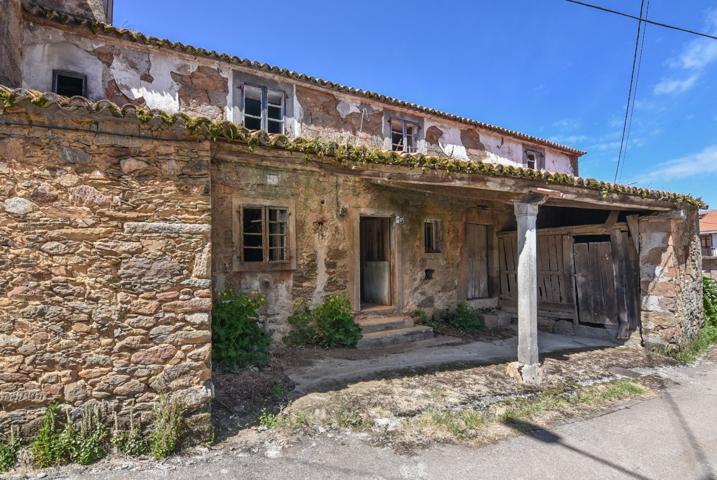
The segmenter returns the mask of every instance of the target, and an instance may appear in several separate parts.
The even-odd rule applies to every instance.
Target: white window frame
[[[419,124],[413,121],[396,118],[389,118],[388,120],[390,144],[392,151],[400,151],[408,153],[414,153],[418,152],[418,146],[420,126]],[[394,134],[393,122],[401,123],[402,142],[400,145],[393,142],[393,132]],[[411,149],[407,148],[408,143],[407,140],[411,136],[413,141]],[[408,126],[414,127],[414,132],[412,136],[408,134]],[[398,146],[402,147],[400,149],[396,148]],[[397,129],[395,133],[399,133]]]
[[[247,83],[240,86],[241,94],[242,125],[246,126],[246,116],[260,120],[260,130],[268,132],[269,118],[268,112],[269,106],[279,107],[281,112],[281,120],[271,119],[272,123],[279,123],[282,131],[273,133],[285,134],[286,129],[285,124],[286,100],[286,96],[284,92],[280,90],[271,89],[265,86]],[[261,111],[260,116],[250,115],[246,114],[246,91],[247,87],[261,90]],[[281,100],[281,104],[269,104],[269,98],[270,94],[278,94]]]

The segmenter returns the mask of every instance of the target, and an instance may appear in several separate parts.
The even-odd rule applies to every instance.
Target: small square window
[[[78,96],[86,96],[86,76],[80,73],[65,71],[53,71],[53,92],[67,97]]]
[[[441,239],[441,235],[440,220],[426,220],[424,223],[424,241],[425,253],[440,253],[441,249],[440,241]]]
[[[523,166],[527,168],[540,170],[545,168],[544,153],[540,150],[528,148],[524,148],[523,153]]]

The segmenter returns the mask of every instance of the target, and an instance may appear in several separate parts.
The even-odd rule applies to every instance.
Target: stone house
[[[511,130],[249,60],[160,39],[111,26],[111,1],[0,0],[0,109],[0,188],[4,209],[0,222],[0,305],[1,420],[24,421],[53,399],[77,407],[91,400],[148,405],[160,390],[179,392],[199,413],[211,398],[211,295],[226,289],[261,291],[268,299],[262,321],[278,340],[288,329],[286,319],[297,300],[317,304],[329,293],[347,293],[368,344],[404,341],[432,335],[430,328],[414,324],[409,314],[418,309],[430,314],[464,303],[491,311],[495,323],[518,318],[520,345],[518,355],[526,381],[539,381],[537,328],[609,337],[672,348],[692,337],[702,323],[700,248],[697,210],[703,203],[689,196],[613,184],[578,177],[580,150]]]
[[[702,262],[704,274],[717,280],[717,210],[710,210],[700,214],[699,219],[700,239],[702,250],[703,264]]]

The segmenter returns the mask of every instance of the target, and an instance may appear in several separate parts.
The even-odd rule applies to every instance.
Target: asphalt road
[[[606,479],[643,479],[717,480],[717,364],[705,362],[695,367],[664,370],[663,374],[675,383],[666,389],[662,396],[601,416],[561,426],[549,431],[537,430],[532,435],[516,437],[491,446],[478,449],[453,446],[443,446],[421,451],[415,456],[399,456],[389,449],[372,447],[357,438],[323,438],[283,450],[270,448],[253,455],[240,456],[231,452],[212,452],[211,459],[197,460],[196,464],[152,469],[134,472],[129,469],[72,475],[67,478],[114,480],[185,479],[374,479],[569,479],[573,480]]]

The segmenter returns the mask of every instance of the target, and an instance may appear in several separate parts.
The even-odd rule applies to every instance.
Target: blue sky
[[[637,22],[571,4],[561,0],[503,0],[387,2],[383,0],[341,1],[336,0],[251,2],[212,0],[201,2],[160,0],[115,0],[115,24],[152,34],[285,67],[352,86],[372,90],[417,103],[565,143],[589,151],[581,160],[581,175],[613,181],[627,94]],[[630,139],[621,182],[699,195],[717,209],[717,41],[648,25]],[[717,0],[650,0],[649,18],[717,34]],[[604,6],[638,15],[641,0],[593,0]]]

